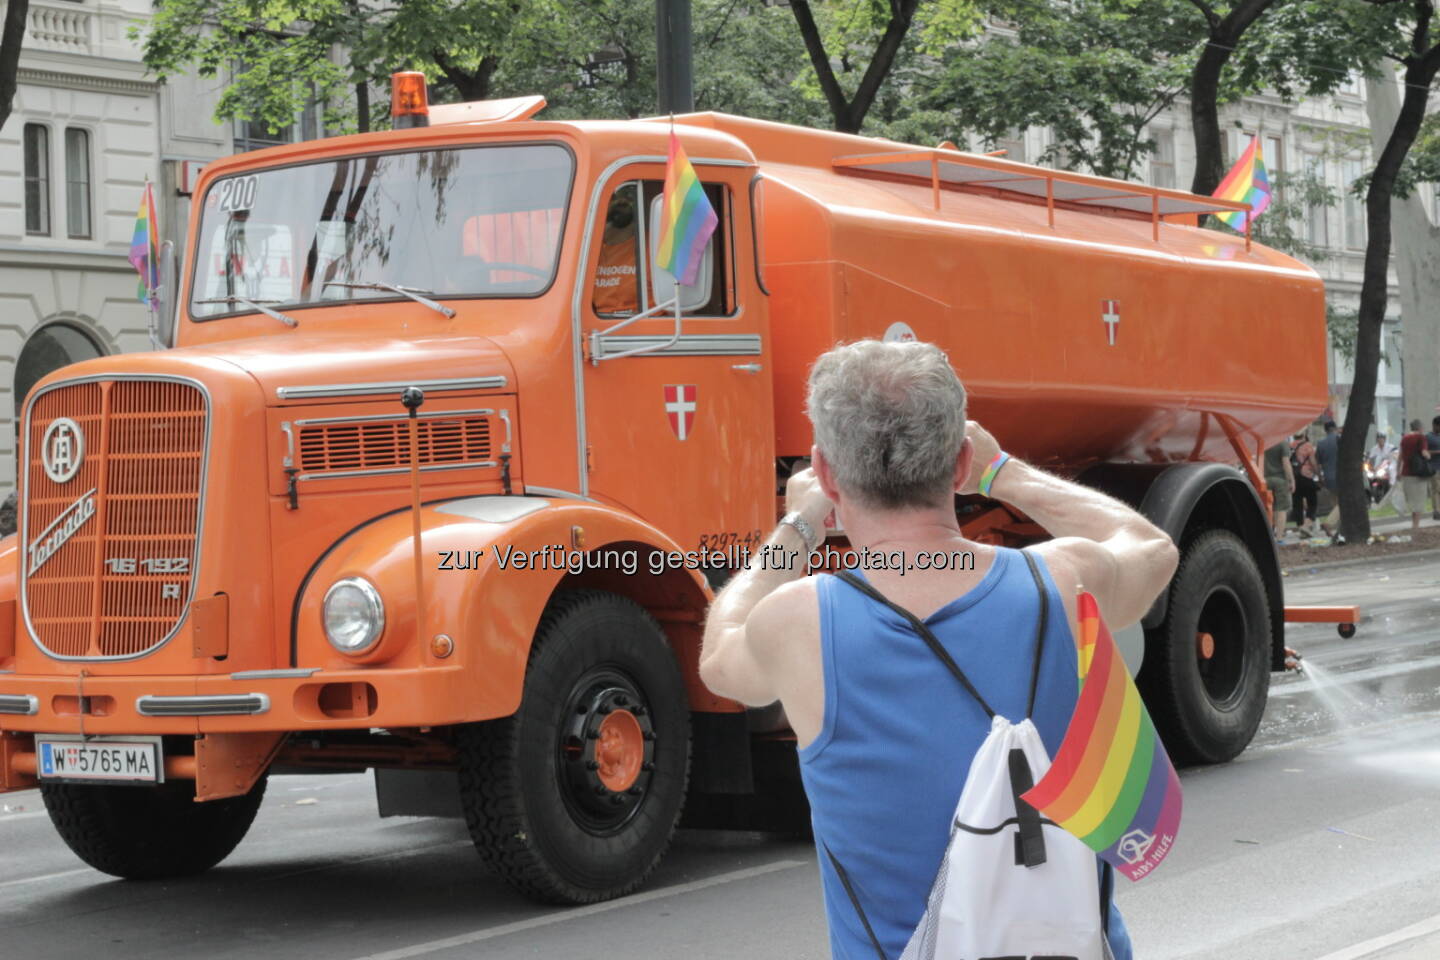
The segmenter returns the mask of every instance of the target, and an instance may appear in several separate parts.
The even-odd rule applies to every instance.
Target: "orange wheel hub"
[[[599,768],[596,774],[603,785],[612,792],[619,793],[627,790],[634,785],[641,771],[645,752],[644,733],[636,717],[628,710],[616,710],[606,715],[599,728],[599,737],[595,749],[595,755]]]

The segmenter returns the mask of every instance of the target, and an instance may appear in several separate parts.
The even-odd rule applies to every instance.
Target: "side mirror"
[[[173,346],[175,329],[178,321],[178,276],[177,259],[173,241],[165,240],[160,249],[159,283],[149,317],[149,329],[152,346],[157,350],[166,349]]]
[[[655,266],[662,229],[661,217],[663,202],[663,196],[657,196],[651,201],[648,228],[648,261],[652,292],[656,303],[665,303],[676,296],[676,279],[668,272]],[[702,255],[694,284],[680,287],[680,308],[682,312],[690,312],[698,309],[710,301],[712,294],[712,280],[714,272],[714,237],[712,236]]]

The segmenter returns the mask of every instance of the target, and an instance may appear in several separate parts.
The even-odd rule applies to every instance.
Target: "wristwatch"
[[[815,550],[820,544],[823,538],[817,535],[813,526],[798,512],[793,511],[788,513],[779,521],[780,525],[789,525],[800,535],[805,545],[807,552]]]

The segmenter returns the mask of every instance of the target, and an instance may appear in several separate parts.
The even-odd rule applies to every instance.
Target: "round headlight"
[[[362,578],[353,577],[339,580],[326,592],[322,613],[324,628],[328,641],[339,651],[346,654],[359,654],[369,649],[379,640],[384,628],[384,608],[380,596],[374,586]]]

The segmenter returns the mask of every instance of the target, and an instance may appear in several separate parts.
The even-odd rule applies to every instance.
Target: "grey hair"
[[[930,343],[866,340],[834,348],[818,358],[811,370],[807,404],[817,446],[833,470],[836,485],[869,507],[892,508],[935,506],[953,493],[955,462],[965,439],[967,394],[942,350]]]

